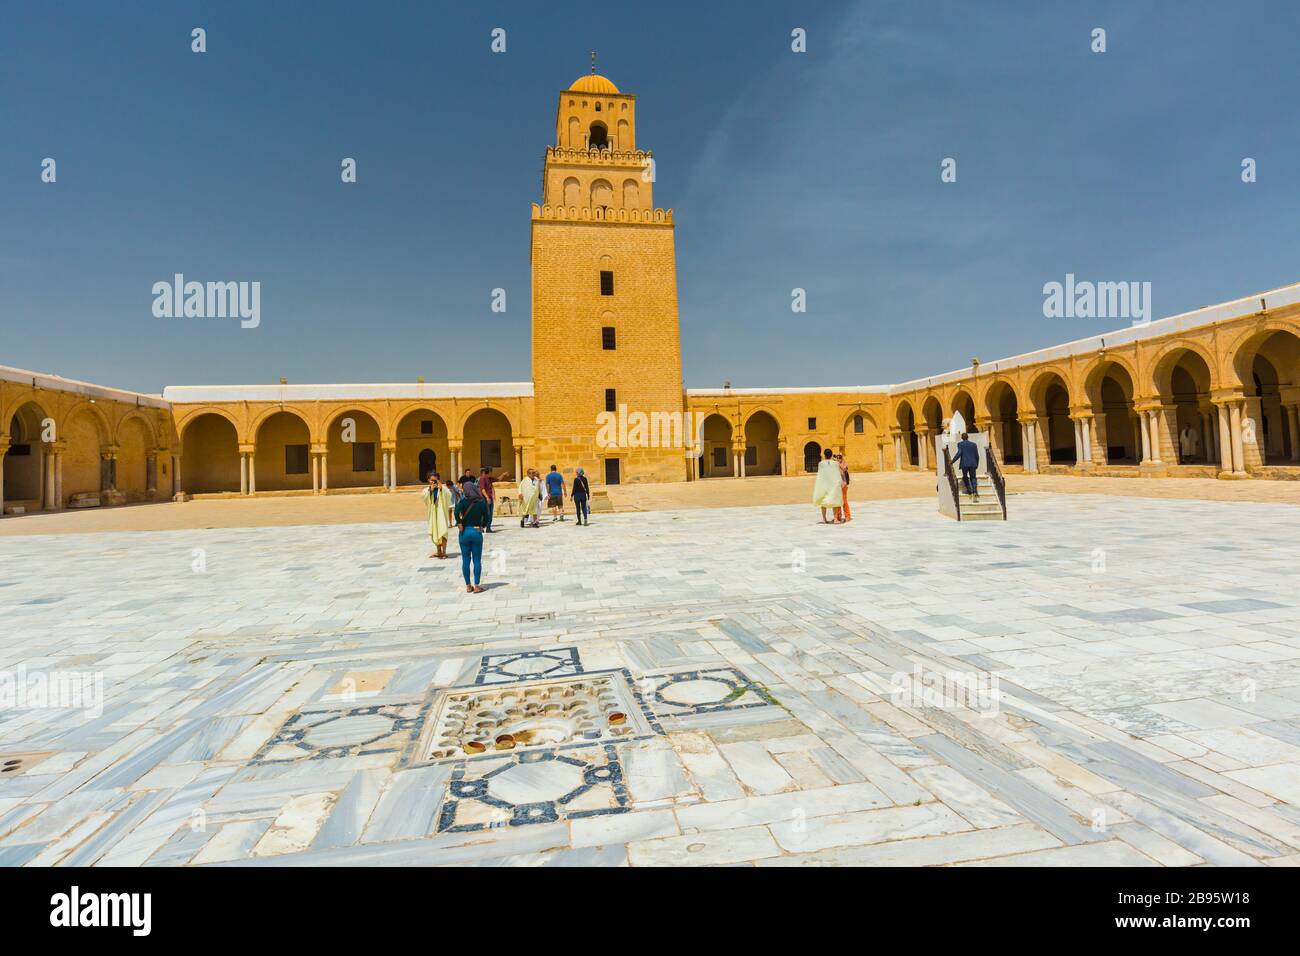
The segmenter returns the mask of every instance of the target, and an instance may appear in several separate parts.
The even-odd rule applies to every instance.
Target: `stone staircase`
[[[977,479],[978,500],[965,491],[964,485],[959,476],[958,481],[960,515],[960,521],[997,520],[1004,520],[1003,512],[991,477],[986,474],[978,474]]]

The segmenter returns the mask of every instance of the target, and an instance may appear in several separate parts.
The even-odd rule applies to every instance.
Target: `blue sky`
[[[0,363],[150,392],[177,383],[523,380],[529,378],[529,204],[538,199],[543,148],[553,140],[557,92],[586,70],[594,46],[600,71],[638,98],[638,143],[656,152],[656,202],[675,209],[684,371],[689,386],[841,385],[897,382],[1126,325],[1123,320],[1044,319],[1042,285],[1074,272],[1080,279],[1151,281],[1157,317],[1300,280],[1296,171],[1300,166],[1300,79],[1293,62],[1300,10],[1294,3],[945,3],[931,2],[555,3],[7,3],[0,55]],[[242,331],[234,320],[155,319],[151,286],[179,271],[194,279],[261,281],[262,326]],[[359,183],[339,183],[342,157],[358,159]],[[58,160],[58,183],[40,183],[42,158]],[[808,53],[790,52],[791,28],[807,29]],[[192,27],[207,29],[208,53],[190,52]],[[1257,159],[1259,182],[1241,183],[1242,158]],[[790,312],[793,287],[807,289],[808,313]],[[1090,31],[1106,28],[1108,52],[1090,53]],[[957,183],[940,183],[942,158],[957,159]],[[489,51],[492,28],[507,29],[507,53]],[[507,289],[508,312],[490,312],[494,287]]]

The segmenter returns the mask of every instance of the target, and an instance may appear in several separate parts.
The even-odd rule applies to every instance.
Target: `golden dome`
[[[619,90],[610,80],[602,75],[592,73],[581,76],[570,85],[569,90],[574,91],[598,94],[618,94]]]

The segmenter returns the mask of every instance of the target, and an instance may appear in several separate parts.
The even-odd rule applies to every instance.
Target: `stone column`
[[[1284,411],[1286,415],[1290,440],[1290,461],[1300,461],[1300,406],[1294,405],[1284,406]]]
[[[1200,426],[1204,460],[1208,463],[1213,461],[1215,456],[1214,435],[1211,413],[1200,411]]]
[[[42,452],[42,458],[43,510],[50,511],[56,510],[57,500],[55,486],[55,453],[51,445],[43,445]]]
[[[1092,415],[1085,415],[1082,420],[1082,425],[1085,461],[1090,465],[1093,461],[1093,451],[1092,446],[1094,438],[1093,423]]]
[[[921,471],[925,471],[929,470],[928,459],[928,455],[930,439],[930,432],[927,430],[921,430],[917,432],[918,442],[918,467]]]
[[[396,491],[398,466],[396,451],[396,443],[388,445],[385,449],[386,455],[388,461],[387,478],[387,489],[390,493]]]
[[[328,490],[328,455],[327,451],[322,451],[320,455],[321,485],[321,489],[322,493]]]
[[[4,517],[4,458],[9,446],[9,439],[0,435],[0,518]]]
[[[250,447],[248,454],[248,460],[249,464],[248,473],[248,493],[251,496],[256,494],[256,459],[255,448]]]
[[[1163,464],[1162,453],[1162,422],[1163,412],[1159,409],[1148,409],[1147,414],[1149,439],[1152,464]]]
[[[181,468],[182,455],[174,455],[172,458],[173,468],[172,472],[173,496],[183,493],[183,488]]]
[[[1242,429],[1242,421],[1243,403],[1239,400],[1231,403],[1229,410],[1232,468],[1233,474],[1245,474],[1244,463],[1245,459]]]
[[[64,509],[64,500],[62,474],[63,457],[61,448],[56,450],[54,458],[54,471],[55,509],[60,511]]]
[[[788,449],[783,443],[780,448],[781,472],[783,476],[789,474],[788,465]]]
[[[146,487],[145,494],[147,499],[152,499],[156,496],[157,490],[157,476],[159,456],[158,451],[153,451],[148,454],[146,460]]]
[[[249,493],[249,456],[245,453],[241,453],[240,458],[240,494],[246,497]]]
[[[1218,411],[1218,428],[1216,444],[1220,461],[1220,474],[1230,474],[1232,470],[1232,446],[1230,430],[1230,412],[1226,403],[1216,403]]]
[[[385,448],[382,452],[382,486],[386,488],[389,486],[390,479],[389,475],[390,463],[388,451]],[[455,460],[455,453],[453,453],[453,469]]]
[[[1139,413],[1138,421],[1140,429],[1141,439],[1141,447],[1140,464],[1146,464],[1150,462],[1151,457],[1150,452],[1149,429],[1149,423],[1147,417],[1144,413]]]
[[[1082,421],[1078,418],[1073,418],[1076,459],[1075,467],[1081,467],[1085,462],[1083,428]]]
[[[309,452],[311,460],[312,487],[313,493],[319,493],[320,489],[319,456]]]

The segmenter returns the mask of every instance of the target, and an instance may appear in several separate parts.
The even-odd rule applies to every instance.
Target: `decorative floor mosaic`
[[[455,562],[429,562],[417,497],[409,524],[211,530],[0,538],[0,865],[974,865],[1300,865],[1300,543],[1294,506],[1029,494],[1015,499],[1012,522],[962,525],[937,517],[930,502],[860,503],[849,526],[821,526],[809,507],[776,507],[603,515],[580,535],[503,527],[488,542],[489,591],[466,595]],[[67,698],[54,674],[71,675],[80,697]]]

